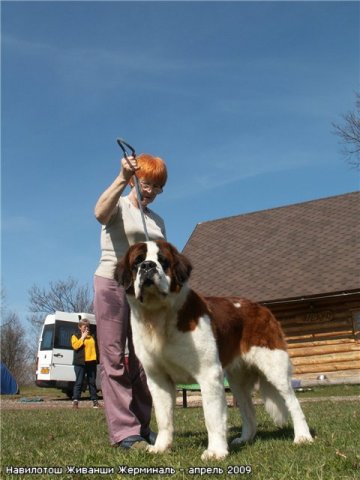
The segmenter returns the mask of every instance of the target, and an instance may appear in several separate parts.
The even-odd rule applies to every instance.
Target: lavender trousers
[[[95,275],[94,282],[95,295],[94,300],[94,305],[97,327],[97,338],[100,357],[100,368],[101,388],[103,395],[105,411],[108,427],[110,442],[114,445],[129,436],[134,435],[147,436],[150,432],[149,424],[151,416],[152,400],[147,384],[145,373],[134,352],[130,322],[129,308],[126,298],[124,289],[114,280]],[[128,362],[125,361],[126,340],[128,348]]]

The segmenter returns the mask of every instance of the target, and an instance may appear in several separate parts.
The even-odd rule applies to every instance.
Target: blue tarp
[[[16,380],[5,365],[5,364],[1,362],[1,394],[15,394],[19,391],[18,386]]]

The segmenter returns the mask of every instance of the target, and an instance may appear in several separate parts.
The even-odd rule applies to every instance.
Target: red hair
[[[140,169],[136,171],[136,176],[140,179],[144,179],[149,181],[163,188],[167,180],[167,170],[165,162],[159,157],[151,156],[153,155],[143,153],[136,157],[138,165]],[[130,185],[133,186],[134,184],[132,179],[130,179]]]

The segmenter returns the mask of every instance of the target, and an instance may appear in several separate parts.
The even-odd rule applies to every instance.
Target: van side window
[[[54,348],[67,349],[72,350],[71,341],[71,336],[78,332],[77,323],[64,321],[56,320],[55,325],[55,333]]]
[[[95,339],[96,341],[96,325],[90,324],[90,333]]]
[[[54,324],[48,324],[50,325],[45,325],[43,330],[41,343],[40,347],[40,351],[47,350],[52,350],[53,346],[54,328]]]

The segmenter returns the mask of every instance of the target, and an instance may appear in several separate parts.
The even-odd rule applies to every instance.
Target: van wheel
[[[62,392],[66,394],[69,399],[72,399],[73,394],[73,390],[71,389],[63,389]]]

